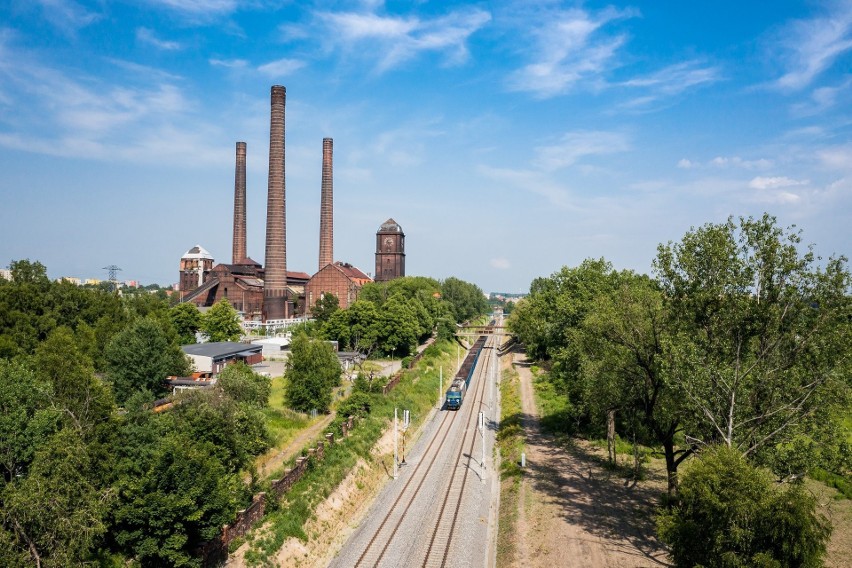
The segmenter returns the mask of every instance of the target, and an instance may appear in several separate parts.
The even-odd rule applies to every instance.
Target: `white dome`
[[[212,255],[205,249],[200,245],[196,245],[187,251],[181,258],[184,259],[206,259],[213,260]]]

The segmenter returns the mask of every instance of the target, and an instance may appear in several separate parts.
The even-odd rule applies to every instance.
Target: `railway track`
[[[463,485],[473,464],[472,455],[476,437],[476,420],[487,381],[488,365],[494,353],[492,337],[483,350],[461,409],[457,412],[445,411],[422,456],[415,462],[410,460],[411,469],[404,468],[405,482],[378,525],[372,532],[354,564],[355,568],[410,565],[442,566],[446,563],[464,493]],[[404,543],[412,538],[399,529],[405,523],[414,523],[423,529],[428,529],[427,537],[420,535],[414,543]],[[436,495],[434,489],[423,491],[424,485],[435,487],[434,475],[451,479],[438,484],[442,491]],[[400,549],[406,549],[412,556],[403,565],[399,557]],[[413,512],[422,511],[425,506],[431,518],[428,522]],[[424,549],[423,544],[428,538],[428,546]],[[459,437],[461,442],[449,443]],[[430,474],[434,479],[427,484]],[[435,513],[440,500],[440,511]],[[467,463],[464,457],[467,447]]]
[[[475,462],[473,458],[477,435],[476,418],[465,429],[465,436],[457,451],[455,459],[456,466],[443,492],[444,496],[439,512],[431,532],[431,537],[422,564],[422,568],[445,567],[448,563],[450,550],[467,483],[468,476]],[[478,395],[470,406],[476,407],[477,413],[482,405],[485,386],[487,382],[488,370],[494,356],[494,341],[492,337],[484,349],[485,358],[480,357],[483,363],[479,372],[482,377],[478,391]],[[467,454],[463,453],[467,447]]]

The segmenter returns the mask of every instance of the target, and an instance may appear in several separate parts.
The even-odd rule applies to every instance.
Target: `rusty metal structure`
[[[264,321],[288,318],[287,301],[286,254],[286,210],[285,187],[285,112],[286,90],[284,86],[276,85],[271,88],[270,140],[267,207],[263,317]]]
[[[320,221],[319,265],[317,270],[321,270],[326,266],[333,263],[333,138],[324,138],[323,142]]]

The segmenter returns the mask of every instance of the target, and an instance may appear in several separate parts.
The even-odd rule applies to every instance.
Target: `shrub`
[[[676,566],[713,568],[756,567],[821,567],[831,529],[829,522],[816,512],[816,500],[798,484],[783,487],[774,483],[768,473],[751,465],[735,450],[722,446],[705,451],[687,467],[683,475],[678,498],[673,507],[658,516],[658,530],[661,540],[670,546],[672,558]]]

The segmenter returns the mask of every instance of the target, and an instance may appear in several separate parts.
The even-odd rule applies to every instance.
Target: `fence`
[[[205,543],[197,551],[204,567],[218,566],[227,559],[229,544],[235,539],[245,535],[264,516],[268,496],[264,491],[255,495],[250,506],[236,513],[236,517],[233,523],[223,526],[219,537]],[[324,459],[326,446],[331,447],[335,442],[334,433],[327,433],[324,441],[319,441],[315,447],[307,450],[308,455],[297,458],[293,468],[288,468],[282,478],[271,481],[270,491],[274,499],[281,499],[306,472],[311,461],[318,463]],[[344,438],[354,427],[354,417],[350,416],[341,425]]]
[[[394,374],[384,386],[381,394],[386,395],[398,385],[403,375],[405,369],[401,369]],[[433,336],[425,342],[425,346],[423,350],[415,354],[410,360],[406,368],[407,369],[411,369],[423,356],[426,349],[434,343],[435,340]]]
[[[205,543],[199,548],[198,553],[204,567],[210,567],[220,565],[227,559],[228,547],[233,540],[245,535],[265,514],[267,494],[262,492],[254,496],[251,505],[245,509],[237,512],[235,521],[228,525],[224,525],[219,537]],[[334,433],[327,433],[325,442],[318,442],[316,448],[307,449],[308,455],[297,458],[293,468],[288,468],[282,478],[271,481],[270,490],[275,499],[281,499],[306,472],[311,461],[318,463],[324,459],[326,446],[331,447],[335,442]],[[405,369],[399,369],[383,388],[383,394],[390,392],[401,380]],[[355,417],[349,416],[341,425],[342,436],[346,437],[355,425]],[[425,348],[410,359],[407,369],[411,369],[415,363],[422,358]],[[427,347],[435,341],[431,337],[426,343]]]

